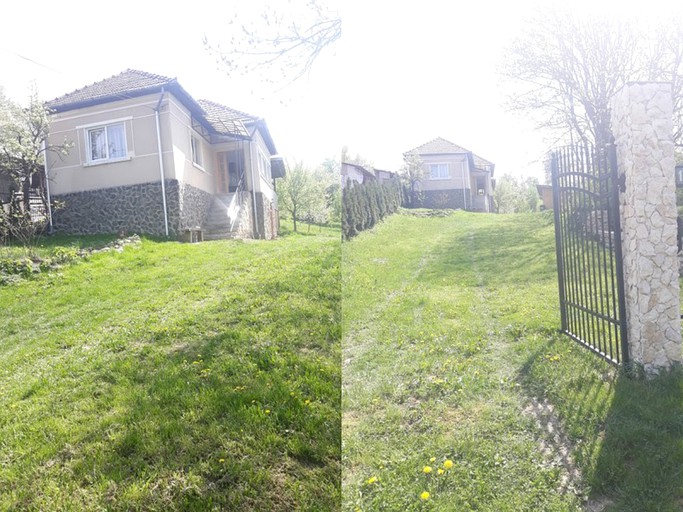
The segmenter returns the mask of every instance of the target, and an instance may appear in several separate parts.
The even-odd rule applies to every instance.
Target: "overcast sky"
[[[343,145],[383,169],[398,170],[405,151],[441,136],[496,164],[496,174],[542,176],[541,160],[548,144],[526,119],[509,114],[504,107],[508,86],[499,75],[505,49],[522,30],[536,4],[535,0],[506,2],[423,0],[412,2],[359,0],[327,1],[327,5],[342,18],[342,38],[320,56],[310,73],[280,93],[255,76],[228,76],[203,45],[204,36],[217,43],[229,36],[230,20],[257,20],[263,0],[169,3],[120,0],[105,8],[86,1],[38,1],[4,5],[3,25],[0,34],[0,84],[8,96],[23,102],[34,80],[43,99],[50,99],[131,68],[176,78],[195,99],[210,99],[265,118],[280,154],[289,161],[300,160],[313,167],[327,158],[338,158]],[[644,18],[675,7],[676,3],[655,0],[640,4],[580,0],[570,3],[584,13],[599,11],[636,13]],[[270,2],[294,13],[306,0]]]

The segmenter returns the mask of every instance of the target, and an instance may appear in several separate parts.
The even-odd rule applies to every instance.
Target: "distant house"
[[[364,183],[377,180],[377,178],[374,171],[371,171],[360,165],[351,163],[342,162],[341,167],[342,187],[345,188],[348,184],[349,181],[353,181],[357,183]]]
[[[397,176],[394,172],[383,170],[378,169],[374,169],[375,178],[376,178],[378,182],[381,182],[388,181],[395,178]]]
[[[212,238],[233,237],[274,238],[278,229],[278,206],[274,179],[284,176],[284,168],[264,119],[210,101],[193,99],[175,79],[130,69],[119,74],[64,95],[46,103],[52,111],[50,136],[54,144],[69,140],[75,144],[66,158],[48,154],[49,187],[52,198],[65,205],[54,212],[53,221],[55,229],[62,232],[80,234],[127,231],[159,235],[176,235],[189,228],[201,227]]]
[[[430,208],[459,208],[472,211],[487,212],[493,212],[493,191],[495,183],[493,179],[495,165],[464,148],[442,138],[437,138],[405,153],[417,153],[422,161],[424,168],[424,176],[419,185],[421,191],[423,195],[423,206]]]

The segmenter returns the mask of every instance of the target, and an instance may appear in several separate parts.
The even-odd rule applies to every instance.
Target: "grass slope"
[[[585,509],[623,511],[680,510],[683,503],[683,422],[682,377],[677,373],[649,381],[630,379],[557,333],[559,320],[552,222],[544,215],[482,215],[459,212],[446,218],[422,218],[406,215],[393,216],[382,225],[343,246],[343,432],[343,510],[561,511]],[[566,436],[552,436],[529,410],[545,402]],[[564,448],[569,454],[563,459],[558,456]]]
[[[339,508],[340,432],[339,360],[340,320],[340,269],[339,234],[313,237],[290,236],[273,242],[210,242],[192,245],[144,240],[140,247],[95,255],[83,262],[0,291],[0,510],[333,510]]]

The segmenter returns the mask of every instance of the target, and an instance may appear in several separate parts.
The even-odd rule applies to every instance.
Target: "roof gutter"
[[[160,176],[161,187],[164,218],[165,234],[167,238],[169,235],[169,229],[165,185],[165,177],[161,143],[160,120],[160,108],[165,92],[164,88],[162,85],[160,97],[155,109],[156,130],[158,151]]]

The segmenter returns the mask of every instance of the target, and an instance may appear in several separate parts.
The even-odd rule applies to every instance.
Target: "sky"
[[[321,0],[342,22],[342,38],[324,50],[308,73],[287,87],[273,86],[260,76],[229,73],[205,47],[204,38],[215,44],[225,43],[240,24],[259,25],[264,6],[273,6],[294,17],[305,12],[306,0],[233,0],[217,1],[197,0],[182,4],[120,0],[105,9],[81,0],[60,2],[40,0],[3,6],[4,18],[0,32],[0,86],[10,98],[24,104],[34,83],[42,100],[48,100],[132,68],[175,78],[196,99],[208,99],[265,118],[278,150],[290,165],[299,160],[313,168],[328,158],[339,159],[343,145],[379,169],[399,170],[404,152],[441,136],[496,164],[496,175],[534,176],[543,179],[542,162],[549,143],[528,118],[509,112],[504,106],[511,89],[500,73],[506,50],[523,29],[537,6],[536,0],[519,0],[514,2],[422,0],[414,3],[377,0]],[[639,4],[577,0],[570,5],[587,14],[600,11],[641,15],[668,10],[673,4],[659,0]]]

